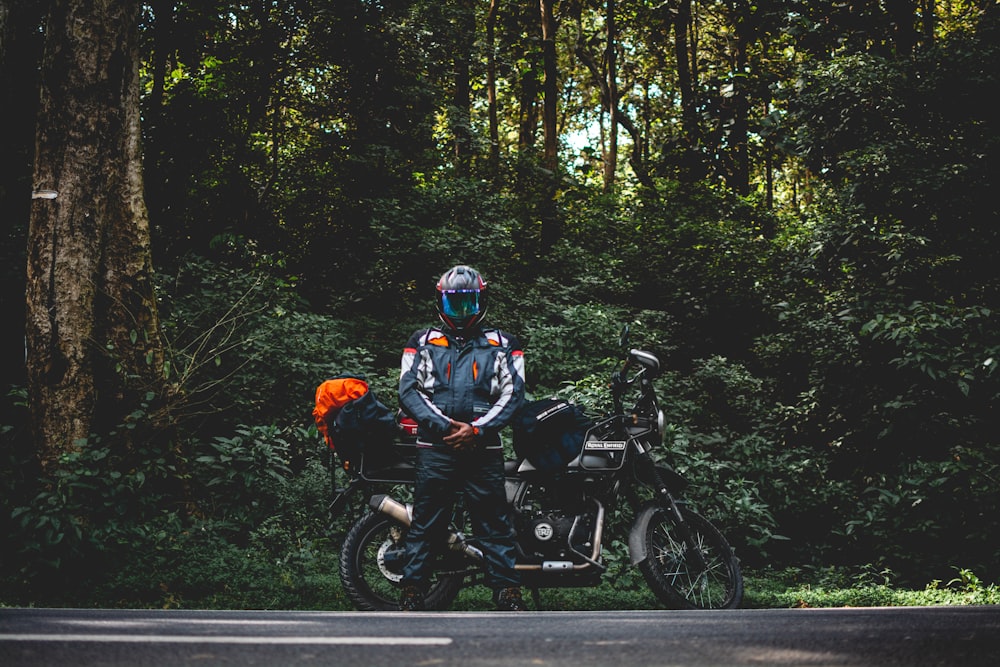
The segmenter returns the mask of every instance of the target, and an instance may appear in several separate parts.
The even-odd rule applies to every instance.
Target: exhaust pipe
[[[407,528],[411,527],[412,519],[412,505],[400,503],[386,494],[380,494],[371,497],[369,504],[374,511],[383,513],[392,518]],[[482,560],[484,555],[481,550],[467,543],[461,533],[451,532],[448,537],[448,544],[450,549],[462,552],[473,559]]]
[[[546,562],[539,564],[518,563],[514,568],[518,570],[566,570],[579,571],[595,567],[603,569],[598,560],[600,553],[605,512],[603,506],[595,500],[598,509],[595,528],[593,550],[589,557],[578,553],[586,562],[577,564],[561,561]],[[371,497],[369,504],[372,509],[387,515],[406,527],[410,527],[412,520],[412,505],[400,503],[386,494],[380,494]],[[481,550],[467,543],[461,533],[451,532],[448,537],[449,548],[462,552],[475,560],[483,560],[483,554]]]
[[[412,520],[412,505],[405,505],[384,494],[375,495],[370,498],[369,505],[374,511],[386,514],[408,528],[410,527]]]

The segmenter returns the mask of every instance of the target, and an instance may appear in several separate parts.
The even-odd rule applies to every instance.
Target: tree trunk
[[[544,166],[554,173],[558,166],[557,103],[558,92],[557,79],[558,72],[556,48],[556,23],[553,10],[553,0],[540,0],[541,21],[543,46],[543,102]]]
[[[918,2],[914,0],[887,0],[885,7],[891,23],[893,31],[894,50],[899,57],[907,57],[911,55],[919,37],[916,27],[916,18]]]
[[[90,434],[130,421],[151,393],[158,399],[163,393],[163,351],[152,278],[149,220],[145,204],[141,169],[137,35],[139,4],[126,0],[53,0],[46,27],[28,244],[27,279],[27,374],[32,423],[42,465],[51,466],[62,453],[80,447]]]
[[[769,136],[765,136],[763,143],[764,161],[765,189],[765,199],[767,211],[774,210],[774,162],[773,158],[774,152],[774,140]],[[767,118],[770,113],[770,101],[765,103],[763,118]]]
[[[152,0],[150,4],[153,12],[153,39],[152,52],[150,60],[150,74],[152,78],[152,86],[147,107],[148,114],[146,127],[148,131],[151,123],[155,128],[159,120],[159,116],[162,109],[165,90],[165,81],[167,73],[168,52],[173,23],[174,2],[168,0]]]
[[[643,156],[647,142],[643,137],[639,129],[628,115],[621,108],[616,108],[613,116],[616,126],[620,126],[629,134],[632,141],[632,149],[629,159],[629,163],[638,181],[647,188],[649,194],[655,193],[655,184],[647,169]],[[608,103],[610,95],[607,78],[603,75],[595,59],[587,50],[584,40],[579,40],[575,52],[579,60],[587,69],[601,92],[602,105]],[[602,148],[603,146],[603,129],[602,131]]]
[[[489,151],[488,162],[490,177],[494,179],[498,178],[500,157],[499,148],[499,128],[497,102],[496,77],[497,68],[496,61],[496,44],[495,31],[497,19],[499,0],[491,0],[486,22],[487,60],[487,89],[489,132]]]
[[[537,79],[533,70],[525,68],[520,74],[520,88],[518,98],[518,152],[522,155],[533,154],[536,141],[538,121],[537,103],[538,91]]]
[[[935,40],[936,9],[934,0],[921,0],[920,4],[921,8],[920,14],[921,16],[921,28],[922,42],[924,46],[929,46],[933,44]]]
[[[679,0],[674,18],[674,50],[676,62],[678,81],[678,87],[681,95],[682,127],[686,145],[692,149],[700,145],[700,134],[697,111],[697,101],[695,96],[694,73],[690,64],[693,59],[690,53],[691,47],[688,39],[692,21],[691,0]]]
[[[471,108],[472,102],[470,66],[475,35],[475,11],[474,0],[464,0],[458,6],[456,39],[459,45],[455,52],[454,67],[455,74],[453,104],[455,115],[452,121],[454,140],[454,152],[456,173],[462,177],[469,174],[472,149]]]
[[[608,148],[605,160],[604,191],[609,193],[614,188],[618,157],[618,143],[617,120],[618,97],[616,55],[616,47],[617,35],[616,31],[615,0],[607,0],[607,49],[606,53],[609,125],[609,139]]]
[[[558,240],[560,235],[557,207],[555,202],[558,184],[558,129],[557,124],[558,71],[556,47],[556,23],[553,7],[553,0],[540,0],[540,7],[542,34],[543,71],[543,127],[544,149],[543,155],[544,179],[538,213],[541,225],[540,230],[540,251],[543,255],[548,254]]]
[[[728,168],[725,175],[729,187],[741,196],[749,195],[749,162],[748,143],[749,125],[748,121],[749,106],[746,76],[748,61],[748,49],[750,45],[752,31],[750,17],[753,8],[746,2],[733,2],[731,16],[735,38],[732,43],[731,61],[732,59],[731,94],[728,100],[731,124],[727,133],[728,153]]]

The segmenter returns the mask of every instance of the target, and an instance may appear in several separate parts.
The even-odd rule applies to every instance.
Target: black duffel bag
[[[580,454],[586,432],[594,424],[577,405],[562,399],[549,398],[524,403],[512,421],[514,450],[519,457],[527,459],[535,468],[547,472],[553,472],[561,469]]]

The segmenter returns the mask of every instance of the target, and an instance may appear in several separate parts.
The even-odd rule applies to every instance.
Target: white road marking
[[[0,634],[0,641],[23,642],[31,641],[42,642],[76,642],[139,643],[279,645],[353,645],[420,646],[437,646],[450,645],[453,640],[448,637],[413,637],[289,636],[265,637],[241,636],[144,635],[140,634]]]
[[[68,625],[92,627],[146,627],[172,623],[176,624],[207,625],[259,625],[263,626],[274,625],[321,625],[320,621],[280,620],[222,619],[165,618],[159,617],[145,620],[114,619],[110,620],[68,619],[60,619],[55,621],[61,625]]]

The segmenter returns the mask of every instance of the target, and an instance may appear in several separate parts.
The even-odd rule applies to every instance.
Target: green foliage
[[[289,425],[311,420],[310,412],[316,386],[323,380],[344,372],[364,374],[371,369],[372,356],[360,346],[357,327],[345,321],[309,311],[295,289],[293,281],[229,267],[195,258],[182,265],[175,276],[161,281],[161,293],[165,293],[163,327],[170,342],[172,377],[178,386],[178,404],[174,408],[178,417],[202,421],[201,432],[224,431],[252,417],[253,423]]]
[[[164,54],[153,36],[167,19],[145,13],[144,48],[173,64],[160,92],[152,57],[143,63],[145,180],[160,268],[160,312],[169,347],[170,433],[135,439],[132,451],[114,450],[112,433],[96,434],[49,471],[38,470],[24,406],[7,401],[0,426],[1,597],[18,603],[342,608],[325,511],[330,481],[310,412],[318,381],[340,373],[365,374],[384,403],[394,404],[399,348],[413,329],[433,322],[433,283],[443,269],[461,260],[481,268],[493,288],[490,320],[524,339],[531,393],[559,393],[598,415],[608,409],[607,383],[622,322],[635,322],[635,345],[658,353],[668,369],[657,382],[670,426],[663,458],[692,481],[688,500],[721,527],[747,565],[783,568],[751,580],[747,598],[754,606],[995,602],[1000,556],[993,546],[1000,516],[996,318],[1000,302],[997,182],[998,117],[990,96],[1000,71],[997,11],[941,15],[933,42],[906,44],[893,18],[873,3],[859,16],[828,2],[795,4],[794,17],[771,6],[754,7],[752,19],[768,39],[754,42],[746,72],[737,72],[712,48],[701,50],[712,78],[697,82],[697,137],[674,100],[682,98],[661,53],[663,14],[632,7],[621,20],[632,53],[620,79],[646,83],[623,92],[622,104],[642,136],[643,184],[624,177],[607,193],[564,163],[558,175],[539,170],[532,115],[540,76],[534,15],[521,6],[502,13],[497,27],[501,160],[488,160],[484,93],[475,87],[468,121],[457,106],[459,64],[468,63],[477,86],[485,41],[468,42],[456,23],[469,17],[443,3],[330,3],[317,13],[309,2],[268,7],[178,4]],[[765,127],[754,117],[748,143],[754,180],[777,176],[779,210],[718,185],[735,170],[732,105],[713,90],[746,79],[752,116],[771,110]],[[655,605],[628,565],[623,543],[608,547],[609,584],[585,595],[546,591],[549,609]],[[580,129],[592,124],[593,96],[576,64],[564,61],[561,122]],[[704,4],[697,18],[719,35],[731,18]],[[5,258],[23,259],[24,219],[15,222]],[[596,35],[597,15],[581,5],[577,30]],[[15,365],[24,334],[14,322],[6,346]],[[22,301],[24,282],[11,270],[8,305]],[[941,580],[911,595],[894,584],[922,584],[929,575]],[[146,428],[152,420],[140,411],[122,429]],[[542,226],[558,232],[552,248],[542,246]],[[466,155],[453,140],[465,130],[472,134]],[[26,162],[8,181],[29,183]]]
[[[578,405],[586,414],[596,417],[610,413],[612,406],[609,389],[612,364],[608,363],[609,371],[603,374],[594,374],[588,375],[576,381],[567,381],[553,394]]]
[[[667,373],[660,382],[660,395],[667,422],[665,459],[692,483],[688,494],[695,508],[717,524],[745,559],[750,563],[768,553],[772,541],[785,539],[778,527],[773,510],[791,493],[782,489],[791,485],[774,459],[785,455],[762,433],[768,414],[762,383],[742,366],[719,357],[699,361],[691,374],[685,377],[675,372]]]
[[[957,569],[957,576],[946,584],[936,580],[914,589],[900,586],[893,571],[869,565],[855,567],[791,567],[779,569],[745,570],[744,608],[807,608],[997,604],[1000,591],[995,584],[985,584],[970,570]],[[597,587],[584,589],[544,589],[540,591],[540,611],[641,609],[659,609],[661,605],[644,585],[636,588],[606,581]],[[493,608],[489,590],[482,586],[462,590],[452,607],[456,610],[485,611]],[[535,609],[533,601],[529,598],[529,609]]]
[[[790,567],[779,570],[761,570],[747,573],[744,606],[755,608],[776,608],[901,606],[997,604],[999,592],[995,585],[984,585],[970,570],[958,569],[959,576],[943,586],[939,580],[933,580],[922,588],[909,588],[898,585],[896,575],[890,570],[870,565],[848,568],[820,567]]]
[[[276,427],[238,427],[233,437],[217,436],[211,441],[197,447],[194,458],[196,465],[194,480],[206,494],[206,502],[212,502],[214,507],[202,510],[220,519],[231,522],[234,526],[255,525],[271,512],[276,502],[280,502],[290,475],[289,446]]]
[[[16,526],[11,546],[17,545],[17,553],[13,556],[25,573],[46,571],[50,568],[75,567],[74,558],[79,555],[88,556],[100,550],[106,542],[117,540],[135,524],[162,514],[178,474],[177,460],[172,453],[154,445],[138,442],[136,451],[124,455],[111,448],[99,438],[94,438],[74,451],[64,454],[51,476],[38,482],[24,504],[11,508],[10,515]]]
[[[546,611],[558,611],[585,610],[602,611],[621,609],[657,609],[662,607],[647,588],[635,589],[616,586],[610,583],[605,583],[595,588],[571,589],[543,589],[539,591],[540,605],[537,610]],[[495,608],[489,589],[481,586],[462,590],[451,608],[462,611],[489,611]],[[526,594],[525,599],[530,610],[536,609],[532,596]]]
[[[34,495],[11,513],[16,525],[2,553],[6,575],[0,578],[0,599],[19,604],[191,607],[334,607],[345,604],[336,577],[336,549],[327,536],[330,479],[323,451],[313,431],[307,460],[294,471],[287,465],[288,435],[273,427],[239,427],[234,437],[187,445],[193,453],[190,461],[143,451],[145,466],[133,469],[96,439],[78,452],[67,456],[53,478],[41,480]]]
[[[901,312],[879,313],[861,327],[861,335],[871,335],[874,340],[895,351],[898,356],[891,358],[890,363],[899,370],[914,371],[928,384],[952,384],[964,397],[969,397],[973,387],[992,396],[998,395],[997,378],[994,374],[1000,360],[1000,346],[992,341],[990,333],[996,330],[997,324],[990,309],[980,306],[959,307],[953,304],[939,304],[916,301]],[[910,390],[914,393],[924,393],[915,385]],[[933,393],[947,393],[946,388]]]
[[[998,470],[995,452],[984,460],[984,452],[957,448],[951,460],[913,462],[866,480],[868,486],[858,493],[843,525],[833,532],[842,537],[841,548],[856,555],[877,553],[876,563],[896,569],[906,581],[919,575],[945,578],[947,570],[961,563],[968,564],[981,571],[994,572],[996,567],[996,554],[992,544],[992,536],[998,528],[996,514],[1000,508],[986,489],[995,488]]]
[[[983,96],[997,78],[997,15],[989,12],[975,31],[962,31],[919,51],[912,59],[892,59],[872,54],[847,56],[824,62],[805,72],[792,100],[789,129],[800,138],[800,151],[816,169],[825,169],[831,175],[839,205],[852,215],[860,211],[862,226],[849,225],[858,233],[841,240],[864,248],[873,235],[893,228],[906,238],[923,240],[908,261],[918,260],[925,268],[902,279],[886,273],[881,284],[897,294],[910,289],[936,298],[978,301],[977,294],[995,300],[995,230],[982,222],[997,218],[990,191],[996,188],[996,173],[987,166],[997,151],[996,120]],[[884,272],[884,262],[871,262],[856,266],[874,281]]]
[[[624,316],[620,309],[594,304],[582,304],[557,309],[545,308],[545,303],[537,303],[543,313],[551,313],[548,318],[539,317],[526,326],[524,333],[526,359],[530,365],[528,370],[533,383],[541,387],[556,387],[560,382],[583,377],[599,366],[607,366],[609,378],[614,365],[606,360],[617,358],[620,354],[617,343]]]

